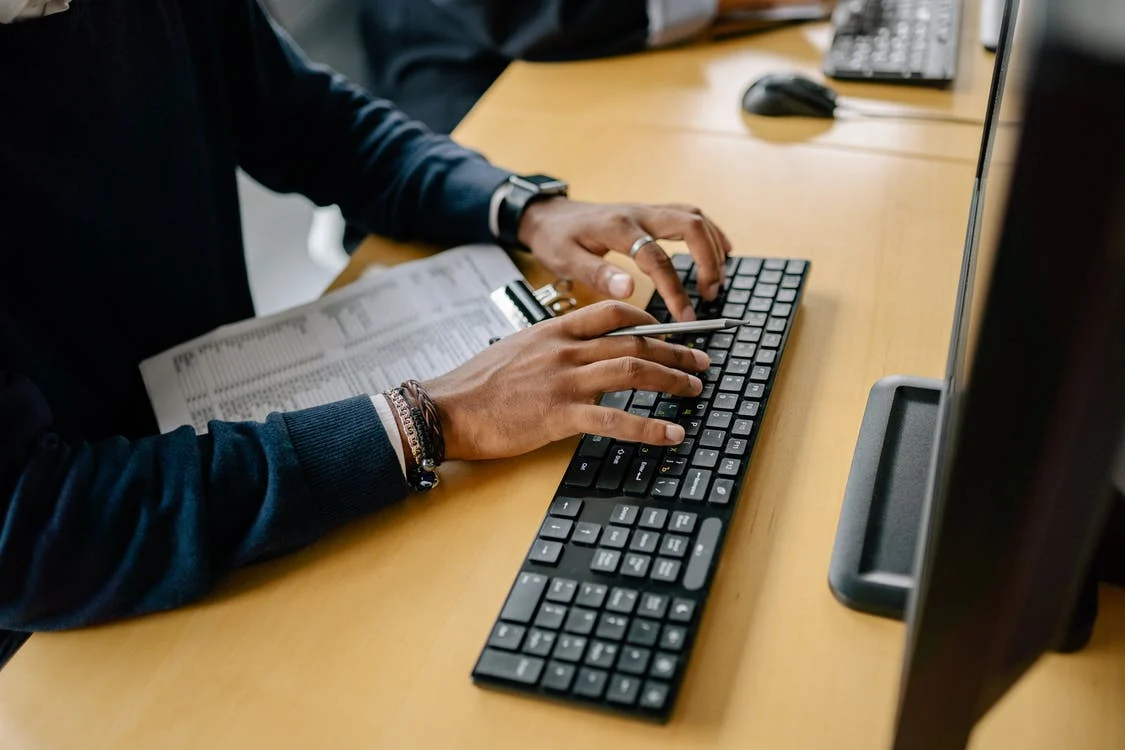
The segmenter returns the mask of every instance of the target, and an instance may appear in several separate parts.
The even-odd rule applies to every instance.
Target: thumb
[[[606,261],[600,256],[575,243],[568,251],[567,265],[572,278],[580,280],[604,295],[616,299],[626,299],[634,293],[634,282],[628,272]]]

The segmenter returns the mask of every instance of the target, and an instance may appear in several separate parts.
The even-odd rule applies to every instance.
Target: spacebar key
[[[479,659],[476,669],[477,674],[514,682],[533,685],[538,681],[544,663],[542,659],[486,648]]]
[[[702,523],[700,531],[692,550],[684,576],[682,584],[687,590],[699,590],[706,580],[717,546],[722,528],[722,522],[717,518],[712,517],[707,519]]]

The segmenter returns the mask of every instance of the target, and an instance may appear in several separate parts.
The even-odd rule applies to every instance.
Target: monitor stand
[[[944,383],[940,380],[897,375],[879,380],[871,389],[855,449],[830,564],[829,586],[836,598],[851,609],[902,621],[913,584],[915,555],[931,470],[932,454],[937,433],[940,402]],[[1075,606],[1075,610],[1055,650],[1063,652],[1079,651],[1089,640],[1097,614],[1097,587],[1100,580],[1125,586],[1125,501],[1118,493],[1099,554]]]

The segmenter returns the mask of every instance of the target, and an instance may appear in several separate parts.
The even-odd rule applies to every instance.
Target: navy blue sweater
[[[488,240],[488,201],[508,173],[408,120],[399,112],[307,62],[252,0],[77,0],[66,13],[0,28],[0,628],[29,631],[68,628],[175,607],[201,597],[231,569],[306,545],[332,528],[404,497],[408,493],[391,446],[368,397],[270,417],[263,423],[212,423],[205,437],[187,427],[159,436],[138,371],[140,360],[180,341],[253,314],[243,255],[235,173],[239,164],[270,189],[304,194],[320,205],[338,203],[352,222],[385,236],[448,243]]]

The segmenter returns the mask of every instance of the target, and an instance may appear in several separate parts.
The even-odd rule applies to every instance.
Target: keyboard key
[[[648,649],[632,646],[623,649],[618,664],[617,669],[621,672],[637,675],[645,673],[651,653]]]
[[[780,287],[788,289],[795,289],[799,287],[800,283],[800,276],[794,275],[785,275],[780,282]]]
[[[559,578],[553,578],[546,597],[550,601],[566,604],[570,603],[574,596],[577,590],[577,581],[571,579]]]
[[[604,669],[612,669],[621,646],[617,644],[598,640],[594,640],[591,644],[585,660],[586,664]]]
[[[654,497],[675,497],[678,491],[680,479],[670,478],[662,478],[655,481],[650,494]]]
[[[652,681],[646,681],[641,693],[639,705],[644,708],[656,710],[661,710],[666,702],[668,694],[668,685]]]
[[[659,394],[654,391],[637,391],[634,395],[632,401],[632,405],[636,407],[647,408],[651,408],[656,404]]]
[[[708,416],[706,424],[708,428],[723,430],[729,429],[733,417],[733,413],[729,411],[714,411]]]
[[[775,303],[770,312],[770,316],[781,317],[789,317],[792,311],[792,304],[786,303]]]
[[[727,443],[724,449],[724,454],[733,456],[742,457],[747,453],[749,442],[744,438],[731,438]]]
[[[685,589],[693,591],[701,589],[710,570],[722,529],[722,522],[717,518],[712,517],[704,520],[689,556],[682,583]]]
[[[512,622],[529,623],[538,606],[540,598],[547,587],[548,579],[544,575],[528,573],[520,573],[512,588],[500,615],[501,619]]]
[[[629,530],[625,528],[616,526],[607,526],[604,532],[601,545],[606,548],[615,549],[623,549],[626,545],[629,534]]]
[[[719,385],[719,390],[729,392],[739,392],[744,388],[745,378],[738,376],[732,376],[728,375],[723,377]]]
[[[489,646],[513,651],[518,650],[526,629],[522,626],[503,623],[496,624],[490,637],[487,642]]]
[[[719,332],[712,335],[710,339],[710,348],[715,349],[730,349],[734,342],[734,335],[730,333]],[[736,293],[734,291],[727,296],[727,302],[744,302],[750,297],[746,294],[746,299],[739,300],[730,298]]]
[[[764,365],[770,365],[775,363],[777,354],[777,349],[767,349],[763,348],[758,354],[755,360],[755,364]]]
[[[661,557],[656,560],[651,576],[653,580],[669,583],[673,583],[676,581],[681,565],[679,561]],[[687,550],[687,540],[685,539],[681,547],[682,552]]]
[[[745,274],[759,274],[762,268],[762,260],[757,258],[743,258],[741,261],[739,271]]]
[[[539,536],[544,539],[551,539],[564,541],[568,538],[573,525],[572,521],[565,519],[547,517],[544,521],[539,531]]]
[[[615,550],[603,549],[598,549],[594,555],[590,566],[592,571],[611,574],[616,572],[618,564],[620,560],[621,553]]]
[[[749,360],[753,358],[757,349],[757,345],[752,343],[740,343],[735,345],[732,351],[732,356],[741,360]]]
[[[597,480],[596,486],[600,489],[608,491],[615,491],[620,487],[635,451],[634,446],[618,444],[609,451]]]
[[[686,437],[694,437],[698,435],[703,423],[702,419],[696,418],[689,418],[691,419],[681,420],[680,424],[684,427],[685,431]]]
[[[688,465],[688,459],[683,457],[675,456],[665,457],[658,470],[658,474],[662,477],[681,477],[686,470]]]
[[[760,298],[771,299],[776,295],[778,288],[776,284],[763,283],[760,277],[759,282],[755,287],[753,294],[754,298]]]
[[[721,313],[721,317],[728,318],[735,318],[740,319],[746,310],[745,304],[741,304],[729,302],[723,306]]]
[[[681,650],[686,637],[686,630],[682,627],[674,625],[666,625],[663,629],[659,643],[659,648],[667,650]]]
[[[592,632],[597,620],[597,612],[593,610],[575,607],[570,611],[563,629],[568,632],[583,635],[587,635]]]
[[[598,638],[620,641],[624,636],[629,623],[629,618],[623,615],[607,614],[601,615],[596,633]]]
[[[626,705],[632,705],[635,703],[640,691],[641,681],[638,677],[628,677],[621,675],[615,675],[610,682],[610,686],[606,694],[606,699],[611,702]]]
[[[696,468],[692,468],[686,473],[679,496],[680,500],[700,502],[704,500],[712,473],[708,470]]]
[[[657,406],[653,414],[654,418],[673,420],[679,415],[679,406],[676,402],[662,401]]]
[[[534,624],[538,627],[556,630],[561,626],[567,613],[567,608],[561,605],[548,603],[543,603],[540,608]]]
[[[649,565],[652,559],[649,556],[636,554],[627,554],[621,567],[621,574],[630,577],[642,578],[647,574]]]
[[[754,401],[743,401],[740,405],[738,411],[738,417],[753,417],[757,416],[760,406],[760,402]]]
[[[578,456],[590,458],[600,458],[604,457],[613,440],[609,437],[597,435],[586,435],[583,439],[579,447]]]
[[[663,618],[666,612],[669,602],[667,596],[659,594],[647,593],[641,597],[638,614],[657,619]]]
[[[559,692],[564,692],[568,691],[575,675],[576,669],[573,665],[553,661],[548,664],[541,683],[542,687],[549,690]]]
[[[728,303],[745,304],[750,300],[750,294],[749,290],[743,289],[733,289],[728,292],[726,299]]]
[[[780,333],[784,331],[786,327],[786,318],[770,317],[765,327],[767,332]]]
[[[684,417],[695,417],[702,418],[706,415],[709,404],[708,401],[700,399],[701,400],[685,402],[681,407],[680,415]]]
[[[757,282],[756,276],[736,275],[731,285],[731,290],[752,290]]]
[[[754,424],[753,420],[743,419],[737,419],[732,427],[731,434],[740,437],[747,437],[751,434]]]
[[[659,458],[643,458],[634,460],[628,471],[623,487],[624,493],[632,495],[641,495],[646,494],[657,469]]]
[[[658,530],[663,529],[668,516],[668,510],[657,508],[646,508],[640,516],[639,527]]]
[[[771,373],[771,368],[766,366],[755,366],[751,372],[750,378],[755,381],[763,382],[768,381]]]
[[[624,410],[629,403],[631,392],[626,390],[607,393],[603,394],[600,400],[600,405],[610,408]]]
[[[752,382],[746,386],[744,393],[744,398],[751,399],[761,400],[765,394],[765,387],[764,383],[758,382]]]
[[[788,260],[785,269],[785,274],[800,274],[804,273],[806,266],[806,261],[799,259]]]
[[[575,604],[586,607],[600,608],[606,596],[608,588],[603,584],[585,582],[580,585],[578,594],[575,600]]]
[[[601,698],[604,692],[607,681],[607,673],[603,671],[586,668],[582,668],[579,672],[573,691],[575,695],[597,699]]]
[[[714,409],[726,411],[732,411],[738,408],[738,396],[732,393],[719,393],[716,397],[713,406]]]
[[[683,557],[686,552],[689,540],[687,537],[670,534],[666,534],[663,539],[659,552],[661,556]]]
[[[538,656],[549,656],[558,635],[552,631],[533,628],[530,632],[525,642],[523,652]]]
[[[537,540],[533,546],[531,552],[528,557],[529,561],[550,565],[554,565],[562,554],[563,546],[560,542],[552,541],[539,541]]]
[[[737,375],[744,376],[749,372],[751,365],[751,360],[747,359],[732,359],[727,368],[727,373],[731,375]]]
[[[717,465],[719,458],[719,451],[712,449],[701,448],[696,450],[692,461],[692,465],[707,468],[712,468]],[[689,483],[691,476],[689,471]]]
[[[693,267],[694,263],[691,255],[687,253],[677,253],[671,255],[670,259],[674,268],[679,271],[688,271]]]
[[[704,448],[712,448],[714,449],[723,447],[726,435],[720,430],[714,429],[705,429],[702,433],[699,444]]]
[[[767,320],[767,316],[764,312],[756,312],[748,313],[743,317],[744,325],[750,329],[744,327],[743,330],[752,330],[761,329],[765,327]],[[749,338],[740,340],[752,343],[756,343],[758,339]]]
[[[635,523],[640,510],[638,506],[626,504],[617,504],[614,508],[611,517],[611,521],[618,524],[629,526]]]
[[[637,601],[639,595],[637,590],[620,587],[615,587],[610,593],[609,599],[606,605],[607,610],[623,614],[628,614],[632,613]]]
[[[631,626],[626,640],[628,643],[641,646],[652,646],[656,643],[659,632],[659,623],[643,618],[639,617],[634,619]]]
[[[580,661],[584,652],[587,641],[586,637],[575,635],[565,634],[559,637],[553,653],[554,658],[562,661],[575,662]]]
[[[781,345],[781,336],[777,333],[769,333],[762,338],[761,345],[762,347],[773,348],[779,348]]]
[[[736,337],[738,343],[754,344],[761,340],[764,330],[760,327],[753,327],[749,325],[744,325],[739,330]],[[732,356],[745,356],[736,350],[736,348],[732,348]],[[744,317],[744,321],[748,320]]]
[[[712,364],[716,366],[721,367],[725,365],[728,355],[728,351],[715,349],[707,351],[711,359]],[[723,316],[726,317],[741,317],[740,316]]]
[[[780,289],[775,299],[779,302],[790,303],[794,302],[796,299],[796,289]]]
[[[741,461],[735,458],[723,458],[719,465],[718,472],[719,476],[725,476],[729,477],[733,476],[737,476],[741,465]]]
[[[538,681],[545,662],[539,658],[509,653],[489,648],[485,648],[478,662],[475,671],[479,674],[503,680],[530,685],[535,685]]]
[[[748,310],[754,313],[766,314],[772,308],[773,302],[771,298],[753,297],[748,305]]]
[[[702,377],[703,381],[709,383],[717,383],[721,376],[721,368],[717,366],[711,365],[704,373]]]
[[[675,622],[689,623],[693,616],[696,604],[694,600],[683,598],[675,598],[672,603],[668,619]]]
[[[785,266],[785,262],[777,259],[770,259],[765,262],[765,266],[766,270],[760,273],[760,279],[766,283],[775,284],[780,282],[782,278],[782,272]]]
[[[549,510],[551,515],[567,518],[576,518],[578,515],[582,506],[582,501],[579,499],[564,497],[558,497],[552,504]]]
[[[693,451],[695,442],[693,438],[686,438],[682,442],[674,446],[669,447],[668,453],[672,456],[678,456],[689,457]]]
[[[580,522],[575,526],[572,542],[576,544],[592,546],[597,542],[601,528],[599,524],[588,522]]]
[[[644,530],[638,530],[634,535],[629,548],[632,551],[650,554],[655,552],[659,542],[660,534],[656,532]]]
[[[564,477],[564,481],[567,485],[579,487],[590,487],[593,483],[594,479],[601,464],[601,461],[597,459],[578,457],[571,464]]]
[[[650,671],[650,676],[663,679],[671,679],[675,673],[678,662],[678,657],[672,654],[664,653],[660,652],[653,658]]]
[[[678,511],[672,514],[669,526],[669,530],[685,534],[691,534],[695,527],[697,517],[697,513]]]

